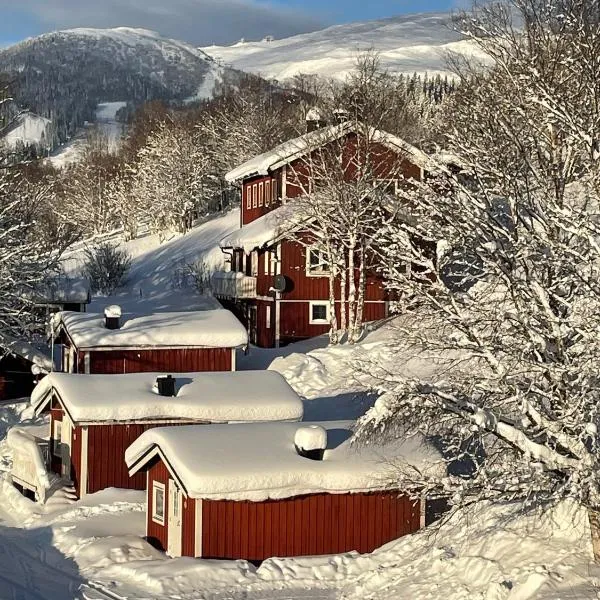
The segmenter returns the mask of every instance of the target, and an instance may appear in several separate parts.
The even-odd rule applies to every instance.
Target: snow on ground
[[[109,239],[127,251],[133,260],[125,285],[109,298],[99,297],[93,299],[88,311],[101,313],[108,304],[119,304],[125,313],[146,314],[156,312],[193,311],[220,307],[215,299],[197,293],[190,278],[186,274],[186,267],[191,263],[202,262],[211,270],[223,269],[225,257],[219,246],[219,240],[239,227],[239,210],[236,209],[200,224],[185,235],[171,234],[164,240],[165,234],[150,234],[125,243],[117,233]],[[70,275],[80,273],[84,262],[84,249],[94,244],[88,241],[71,249],[64,257],[64,270]]]
[[[13,124],[9,126],[8,131],[2,139],[2,144],[13,150],[18,144],[29,145],[38,145],[43,148],[47,147],[49,143],[48,140],[50,132],[51,120],[30,112],[25,112],[17,116]]]
[[[272,41],[253,41],[239,42],[231,46],[210,46],[202,49],[210,56],[234,68],[282,81],[302,72],[342,78],[353,70],[358,52],[374,49],[378,52],[383,67],[393,72],[411,74],[415,73],[450,74],[446,59],[448,53],[468,54],[482,58],[453,28],[450,13],[420,13],[373,21],[352,23],[334,26],[323,30]]]

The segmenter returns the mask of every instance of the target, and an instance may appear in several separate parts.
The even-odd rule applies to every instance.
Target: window
[[[316,247],[308,247],[306,254],[307,263],[306,266],[306,274],[309,276],[321,276],[329,273],[329,265],[324,252]]]
[[[263,256],[264,256],[264,274],[267,275],[271,275],[271,253],[270,251],[266,251]]]
[[[275,180],[272,180],[272,201],[275,203],[278,197],[277,192],[277,180],[273,179]]]
[[[252,189],[253,187],[252,200],[252,207],[255,208],[257,207],[258,195],[258,188],[257,184],[253,184]]]
[[[165,484],[155,481],[154,480],[152,491],[152,520],[160,525],[164,525],[165,521]]]
[[[54,455],[59,456],[61,451],[62,435],[62,421],[55,421],[53,422],[52,451]]]
[[[263,206],[264,198],[264,185],[262,181],[261,183],[260,181],[258,190],[259,190],[258,204],[259,208]]]
[[[246,207],[247,209],[251,209],[252,201],[252,187],[248,184],[246,187]]]
[[[271,327],[271,308],[270,306],[266,306],[266,329],[270,329]]]
[[[265,191],[264,195],[265,197],[264,202],[266,207],[268,207],[270,203],[271,199],[271,181],[270,179],[265,182]]]
[[[309,309],[310,311],[309,316],[309,320],[310,324],[329,324],[329,302],[310,302]]]
[[[251,276],[257,276],[258,274],[258,252],[255,251],[251,253]]]

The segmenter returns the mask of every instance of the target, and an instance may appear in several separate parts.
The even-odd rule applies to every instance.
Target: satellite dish
[[[287,278],[283,275],[275,275],[273,279],[272,285],[272,289],[277,292],[281,293],[285,291],[287,287]]]

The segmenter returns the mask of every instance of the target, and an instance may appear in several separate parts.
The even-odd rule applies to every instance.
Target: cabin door
[[[61,473],[64,478],[71,479],[71,457],[72,435],[72,423],[68,416],[65,414],[62,422],[61,433],[61,454],[62,464]]]
[[[180,557],[182,552],[182,492],[173,480],[169,478],[168,525],[168,542],[167,553],[172,557]]]

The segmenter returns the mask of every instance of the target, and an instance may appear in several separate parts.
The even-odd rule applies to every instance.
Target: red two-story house
[[[226,175],[226,181],[241,188],[241,212],[240,229],[221,240],[221,248],[229,257],[230,271],[216,273],[213,277],[213,292],[223,305],[232,310],[248,328],[250,342],[261,347],[275,347],[326,333],[330,327],[329,280],[328,266],[318,250],[310,246],[310,223],[300,221],[291,228],[294,218],[294,200],[304,195],[311,186],[310,155],[334,144],[336,148],[355,147],[363,129],[350,121],[310,130],[306,133],[246,162]],[[370,129],[370,145],[377,162],[373,177],[390,182],[389,189],[396,189],[398,181],[422,180],[431,160],[427,155],[395,136]],[[389,301],[381,277],[373,272],[367,276],[365,295],[364,321],[378,320],[387,317]]]

